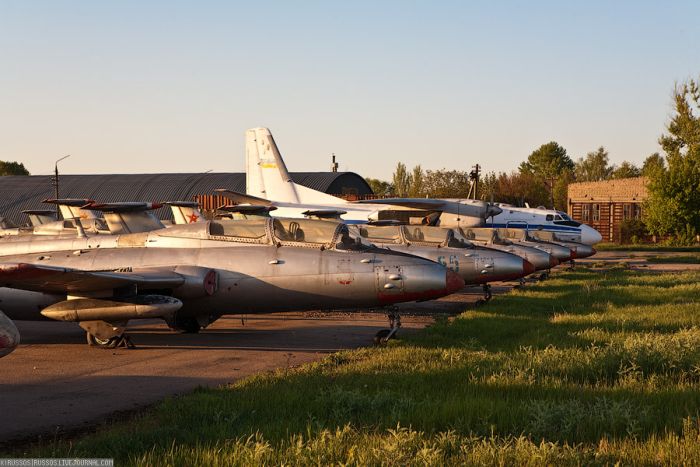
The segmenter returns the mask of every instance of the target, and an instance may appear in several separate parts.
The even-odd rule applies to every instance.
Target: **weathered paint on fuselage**
[[[344,251],[303,246],[272,244],[247,244],[209,238],[204,224],[182,226],[146,233],[117,236],[103,235],[85,238],[58,238],[49,240],[36,237],[18,241],[0,241],[1,263],[27,263],[92,271],[135,270],[149,268],[166,268],[178,265],[194,265],[215,270],[218,276],[218,289],[213,295],[183,299],[184,306],[178,313],[195,315],[205,310],[213,318],[228,313],[248,313],[312,309],[368,307],[385,305],[397,302],[436,298],[446,294],[446,270],[440,265],[420,258],[377,251]],[[65,300],[65,296],[19,291],[12,289],[0,289],[0,300],[12,298],[4,310],[15,319],[41,319],[38,310],[53,302]],[[167,293],[179,298],[178,288]]]

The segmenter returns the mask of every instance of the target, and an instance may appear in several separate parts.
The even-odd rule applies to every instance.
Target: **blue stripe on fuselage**
[[[579,227],[562,226],[549,224],[528,224],[524,222],[520,223],[517,220],[510,225],[503,223],[486,223],[486,226],[494,228],[518,228],[530,230],[546,230],[553,231],[577,233],[581,234],[581,228]]]

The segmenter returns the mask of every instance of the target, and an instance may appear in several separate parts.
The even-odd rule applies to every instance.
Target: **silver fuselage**
[[[197,223],[137,234],[45,239],[38,236],[17,237],[0,240],[0,263],[10,264],[25,263],[87,271],[113,271],[166,270],[185,265],[211,269],[216,272],[218,285],[215,294],[194,294],[191,287],[155,292],[179,298],[183,303],[180,314],[200,317],[206,314],[209,322],[226,313],[250,313],[318,309],[333,309],[383,306],[398,302],[430,299],[445,295],[456,289],[453,279],[448,292],[449,273],[441,265],[421,258],[378,250],[344,251],[334,249],[331,243],[324,245],[276,239],[271,235],[246,243],[237,238],[209,234],[209,223]],[[68,294],[47,294],[0,287],[1,308],[13,319],[41,319],[40,310],[53,303],[66,300]],[[140,288],[137,293],[149,293],[148,289]]]

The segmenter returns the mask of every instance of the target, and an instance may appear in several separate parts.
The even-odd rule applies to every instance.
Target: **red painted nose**
[[[526,276],[535,272],[535,266],[527,260],[523,259],[523,271]]]
[[[446,289],[449,294],[453,293],[461,289],[465,286],[465,282],[460,275],[448,269],[446,272]]]
[[[552,255],[550,255],[549,259],[549,263],[550,269],[558,265],[559,264],[559,260],[555,257]]]

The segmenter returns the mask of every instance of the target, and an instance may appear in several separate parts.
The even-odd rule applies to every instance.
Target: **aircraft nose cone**
[[[449,295],[463,288],[465,284],[465,282],[462,277],[458,274],[448,269],[446,272],[446,290]]]
[[[0,312],[0,358],[5,356],[12,352],[19,344],[20,340],[19,332],[14,324],[4,313]]]
[[[588,245],[593,245],[598,243],[602,241],[602,237],[600,233],[595,229],[589,226],[583,226],[586,228],[582,228],[581,235],[581,242]]]
[[[523,259],[523,272],[525,276],[531,274],[535,272],[535,266],[527,260]]]

